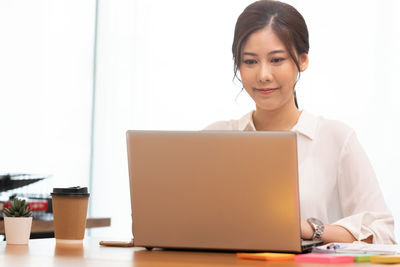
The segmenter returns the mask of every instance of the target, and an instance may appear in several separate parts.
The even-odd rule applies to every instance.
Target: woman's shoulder
[[[317,131],[317,135],[324,138],[333,139],[341,143],[345,143],[349,137],[355,134],[354,129],[344,122],[339,120],[335,119],[326,118],[322,116],[319,116],[315,118],[317,118],[318,124]]]
[[[345,123],[341,121],[334,119],[328,119],[322,116],[318,115],[314,115],[306,111],[302,111],[302,113],[297,124],[296,125],[293,130],[309,138],[309,139],[324,142],[331,142],[333,141],[337,144],[343,144],[348,137],[354,132],[352,128]]]
[[[342,121],[335,119],[326,118],[322,116],[319,117],[319,118],[321,130],[326,131],[332,132],[340,135],[344,134],[345,135],[350,134],[348,133],[355,131],[349,125]]]
[[[295,130],[302,136],[299,140],[304,144],[307,144],[325,154],[327,153],[332,155],[340,155],[344,149],[353,143],[357,139],[353,129],[348,125],[342,121],[335,119],[329,119],[322,116],[317,116],[310,114],[304,113],[299,124]]]

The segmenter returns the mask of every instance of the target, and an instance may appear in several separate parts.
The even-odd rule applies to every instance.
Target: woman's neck
[[[255,127],[257,131],[282,131],[291,130],[298,120],[301,113],[293,104],[293,107],[288,108],[284,108],[272,111],[264,110],[257,108],[253,115],[253,120]]]

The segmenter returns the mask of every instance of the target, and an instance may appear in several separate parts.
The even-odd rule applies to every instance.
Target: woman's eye
[[[270,61],[273,63],[279,63],[283,61],[285,59],[283,58],[274,58]]]
[[[258,63],[256,62],[258,61],[251,59],[247,59],[249,60],[244,60],[244,63],[250,65]]]

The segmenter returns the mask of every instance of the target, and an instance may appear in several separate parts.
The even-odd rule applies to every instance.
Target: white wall
[[[169,1],[121,0],[101,3],[100,7],[97,102],[96,127],[94,203],[93,214],[113,216],[113,226],[110,230],[94,231],[94,235],[130,236],[129,189],[126,156],[125,131],[129,129],[158,129],[197,130],[216,120],[238,118],[254,107],[244,92],[236,99],[241,87],[232,82],[233,72],[231,49],[234,25],[239,14],[251,1],[214,0],[198,1],[173,0]],[[342,120],[352,126],[356,131],[375,168],[386,199],[395,216],[396,220],[400,220],[399,198],[396,194],[399,183],[400,171],[396,166],[400,159],[397,121],[399,112],[395,105],[400,97],[397,83],[399,55],[397,51],[400,36],[399,5],[398,1],[289,1],[304,15],[310,30],[310,67],[302,76],[297,88],[300,107],[329,118]],[[398,225],[396,236],[400,235]]]
[[[24,0],[14,1],[0,0],[0,169],[0,173],[17,172],[52,174],[52,186],[88,185],[89,179],[90,141],[92,94],[92,85],[95,1],[63,0],[42,0],[36,1]]]

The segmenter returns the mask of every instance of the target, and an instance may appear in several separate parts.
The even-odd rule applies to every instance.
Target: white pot
[[[28,244],[29,239],[31,230],[32,221],[32,217],[4,217],[4,221],[6,240],[7,244],[11,244],[22,245]]]

